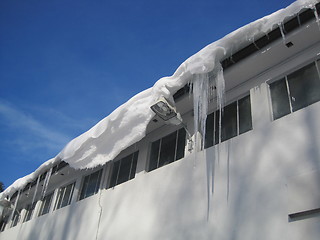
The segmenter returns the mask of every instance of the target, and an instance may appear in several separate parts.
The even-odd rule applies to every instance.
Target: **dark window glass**
[[[160,167],[170,163],[176,160],[180,159],[184,157],[185,142],[186,134],[185,129],[181,129],[179,130],[174,132],[152,143],[151,148],[149,167],[149,171],[153,170]]]
[[[237,135],[237,102],[235,102],[231,104],[224,108],[224,111],[222,117],[221,140],[222,141],[224,141],[229,139]]]
[[[39,213],[39,216],[43,215],[48,213],[50,209],[52,197],[53,195],[53,193],[52,193],[48,195],[43,198]]]
[[[133,155],[129,156],[126,157],[120,160],[120,170],[118,175],[117,184],[120,184],[124,182],[129,180],[130,172],[132,163],[132,159]]]
[[[177,132],[173,132],[175,133],[170,134],[162,139],[161,146],[159,162],[158,167],[160,167],[170,163],[174,161],[175,157],[176,143]]]
[[[150,160],[149,167],[149,171],[156,169],[158,166],[159,156],[159,152],[161,139],[158,140],[152,143],[151,148]]]
[[[132,166],[131,168],[130,179],[133,179],[135,176],[137,164],[138,156],[138,151],[134,153],[133,158]]]
[[[119,173],[120,161],[117,161],[113,163],[112,173],[110,183],[110,187],[114,187],[116,185],[117,179]]]
[[[180,129],[178,132],[177,148],[176,152],[176,156],[175,160],[178,160],[184,157],[185,146],[186,142],[186,133],[185,129]]]
[[[58,209],[66,206],[70,204],[71,202],[73,191],[75,183],[73,183],[59,189],[59,191],[57,201],[55,208],[56,209]]]
[[[281,80],[274,82],[270,84],[270,89],[272,104],[273,114],[273,118],[276,119],[280,118],[290,113],[290,106],[287,88],[285,78],[281,79]]]
[[[26,222],[30,220],[34,211],[36,203],[31,204],[27,205],[26,210],[26,212],[23,222]]]
[[[21,210],[15,209],[15,211],[13,215],[11,226],[12,227],[16,226],[18,223],[20,219],[20,214]]]
[[[206,121],[206,129],[205,144],[205,148],[207,148],[213,146],[214,136],[214,113],[212,113],[208,115]]]
[[[290,92],[291,102],[293,111],[296,111],[320,100],[320,82],[318,73],[316,67],[315,63],[312,63],[295,72],[287,76]]]
[[[97,193],[98,190],[98,186],[100,182],[100,172],[96,172],[91,175],[89,180],[88,183],[86,191],[86,196],[91,196]]]
[[[134,178],[136,170],[138,156],[138,152],[136,152],[115,162],[114,163],[112,170],[111,180],[110,183],[110,187],[114,187],[114,186],[122,183]]]
[[[247,96],[243,98],[238,101],[239,120],[239,134],[245,133],[246,132],[250,130],[252,130],[252,121],[251,108],[250,95]]]
[[[80,200],[86,198],[95,194],[98,192],[100,184],[102,172],[102,169],[101,169],[85,177],[83,183],[80,195]]]
[[[286,77],[276,82],[270,84],[271,100],[272,100],[273,116],[275,120],[290,113],[293,111],[296,111],[314,103],[320,101],[320,84],[319,73],[317,67],[317,62],[314,62],[290,74]]]

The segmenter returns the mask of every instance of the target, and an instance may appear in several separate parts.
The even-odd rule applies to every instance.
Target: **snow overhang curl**
[[[66,162],[72,167],[76,169],[83,169],[96,167],[114,159],[122,150],[139,141],[146,135],[146,129],[148,124],[155,115],[150,108],[159,98],[163,97],[174,103],[173,94],[189,82],[194,74],[202,74],[207,73],[221,67],[221,61],[251,43],[256,39],[263,36],[282,24],[287,19],[297,14],[301,11],[306,8],[316,9],[315,6],[320,0],[298,0],[287,7],[251,23],[227,35],[221,39],[209,45],[182,63],[172,76],[162,78],[156,82],[154,86],[138,94],[122,105],[88,131],[84,133],[67,144],[63,150],[54,158],[49,160],[43,164],[34,172],[24,177],[17,180],[0,195],[0,198],[11,195],[18,190],[24,188],[26,184],[33,181],[42,173],[49,169],[55,164],[62,160]]]

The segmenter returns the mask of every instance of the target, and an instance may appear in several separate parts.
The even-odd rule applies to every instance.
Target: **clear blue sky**
[[[244,0],[240,1],[192,0],[124,0],[120,1],[100,0],[53,0],[49,1],[37,0],[1,0],[0,5],[0,180],[7,187],[17,179],[31,173],[43,162],[57,155],[68,142],[90,128],[120,105],[137,93],[152,86],[156,80],[164,76],[172,75],[177,67],[186,59],[204,47],[234,30],[248,23],[271,13],[292,3],[287,0]]]

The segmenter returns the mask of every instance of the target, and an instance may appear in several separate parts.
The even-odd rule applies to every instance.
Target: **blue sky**
[[[146,0],[124,0],[120,1],[98,0],[53,0],[49,1],[35,0],[1,0],[0,5],[0,160],[0,180],[7,187],[17,179],[31,173],[42,163],[58,154],[68,142],[90,128],[120,105],[137,93],[152,86],[159,78],[171,75],[183,61],[207,45],[242,26],[288,5],[294,1],[267,0],[220,1],[208,0],[164,0],[160,1]]]

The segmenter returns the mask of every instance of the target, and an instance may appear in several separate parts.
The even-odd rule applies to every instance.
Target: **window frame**
[[[53,200],[54,194],[54,192],[52,192],[43,197],[41,201],[41,205],[39,209],[38,217],[48,214],[50,212]],[[47,209],[48,209],[46,213],[45,211],[44,213],[45,205],[47,198],[49,198],[49,201],[48,205],[49,205]]]
[[[73,197],[76,181],[73,181],[73,182],[66,184],[63,186],[59,187],[57,195],[55,201],[54,210],[57,210],[67,206],[70,205]],[[66,189],[72,184],[70,194],[66,205],[62,206],[63,201],[64,203],[64,199],[66,191]],[[61,197],[61,202],[60,200],[61,192],[59,192],[63,189],[64,189],[62,199]],[[60,207],[59,205],[60,202]]]
[[[10,226],[10,228],[17,226],[21,219],[21,215],[22,209],[14,209],[15,212],[13,214]]]
[[[161,136],[160,138],[155,138],[155,139],[150,141],[149,143],[148,150],[148,155],[146,169],[147,172],[150,172],[162,167],[168,165],[185,157],[185,151],[187,140],[187,134],[184,128],[182,127],[183,128],[174,129],[176,130],[170,132],[166,132],[166,134]],[[175,148],[174,153],[174,157],[173,161],[163,165],[159,166],[159,164],[161,149],[162,144],[161,144],[163,139],[169,136],[174,133],[176,133]],[[158,141],[160,141],[158,148],[157,165],[155,168],[151,169],[150,170],[151,165],[152,147],[153,144]],[[184,137],[184,143],[183,152],[183,156],[177,159],[176,160],[178,147],[179,137],[179,131],[183,131]]]
[[[115,186],[120,185],[135,178],[137,166],[139,155],[139,150],[136,151],[123,157],[112,162],[111,166],[110,173],[107,186],[107,189],[117,187]],[[121,168],[121,164],[127,157],[131,157],[130,162],[130,167],[129,174],[127,180],[120,182],[118,181],[119,179]],[[115,168],[114,168],[116,164],[118,164],[119,162],[119,166],[117,168],[116,178],[114,182],[113,184],[113,179]],[[132,174],[134,174],[133,176],[132,178]]]
[[[315,58],[310,61],[305,62],[302,64],[300,64],[294,68],[289,71],[286,71],[285,73],[278,77],[274,79],[267,81],[268,89],[268,97],[270,108],[270,112],[272,121],[275,121],[293,113],[316,103],[320,101],[316,101],[305,106],[301,108],[299,108],[295,110],[293,109],[292,100],[289,83],[288,76],[292,75],[297,72],[308,66],[313,64],[315,67],[318,74],[318,79],[320,82],[320,59]],[[270,85],[283,80],[285,81],[286,89],[286,93],[288,96],[287,101],[288,99],[289,107],[289,112],[282,115],[276,118],[274,115],[274,110],[272,98],[272,93]]]
[[[100,168],[93,172],[82,177],[81,187],[79,192],[78,195],[78,201],[80,201],[89,197],[93,196],[98,193],[101,187],[102,182],[103,168]],[[91,176],[99,171],[98,178],[99,180],[97,181],[94,193],[90,195],[84,194],[83,198],[82,196],[82,192],[85,182],[86,178],[89,177],[88,183],[90,180],[90,176]],[[87,192],[88,186],[88,184],[87,183],[86,190]]]
[[[216,109],[208,114],[207,116],[207,120],[208,121],[210,115],[213,114],[213,123],[212,121],[213,126],[212,133],[208,134],[208,122],[207,122],[206,123],[206,136],[204,145],[204,149],[206,149],[214,146],[238,136],[239,136],[254,129],[253,122],[253,116],[252,111],[251,96],[250,92],[246,92],[238,97],[238,98],[232,100],[227,104],[223,107],[223,110],[220,115],[220,110]],[[227,138],[223,139],[222,140],[223,134],[222,132],[224,128],[223,123],[223,118],[224,112],[226,108],[231,108],[233,104],[235,104],[236,118],[236,133],[230,137],[225,137]],[[247,98],[249,99],[250,115],[250,125],[251,125],[248,129],[244,130],[241,130],[240,121],[240,102],[245,100]],[[222,122],[221,129],[219,128],[220,116],[222,116]],[[212,135],[212,140],[207,139],[207,135]],[[211,144],[212,141],[212,146]]]
[[[23,223],[26,222],[27,222],[32,219],[33,216],[35,211],[36,206],[36,202],[35,202],[28,204],[25,209],[26,212],[25,213],[23,219]],[[30,211],[30,216],[29,214]],[[29,215],[29,219],[28,217]]]

